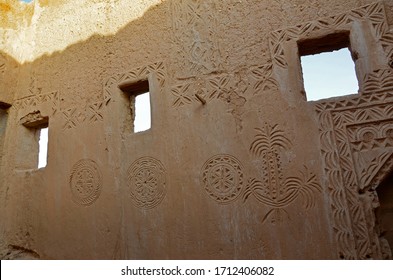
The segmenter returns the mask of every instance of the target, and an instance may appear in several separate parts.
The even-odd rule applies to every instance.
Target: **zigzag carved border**
[[[381,258],[381,253],[377,244],[378,237],[374,232],[367,224],[367,218],[368,214],[359,197],[359,190],[363,187],[358,185],[360,181],[354,170],[354,165],[351,147],[347,138],[346,129],[348,125],[367,123],[371,121],[379,121],[393,117],[393,94],[373,94],[371,95],[344,99],[333,102],[326,102],[322,101],[317,103],[315,108],[319,116],[320,126],[320,130],[321,152],[324,164],[324,169],[327,176],[327,185],[330,196],[334,230],[338,246],[338,253],[340,258],[351,259],[366,259],[372,257]]]
[[[269,45],[273,62],[276,65],[282,68],[287,68],[288,66],[284,53],[284,43],[288,41],[294,40],[296,41],[309,35],[309,34],[323,30],[331,31],[343,29],[347,29],[355,21],[362,21],[366,20],[370,22],[373,34],[379,41],[388,58],[393,56],[393,34],[389,31],[389,27],[387,23],[383,2],[377,2],[372,4],[361,7],[342,14],[312,21],[289,28],[277,30],[270,33]]]

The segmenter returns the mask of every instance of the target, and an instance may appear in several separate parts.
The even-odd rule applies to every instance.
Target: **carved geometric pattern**
[[[368,170],[363,170],[362,174],[364,174],[362,178],[361,179],[363,184],[371,188],[374,188],[380,184],[390,173],[393,169],[393,153],[385,153],[376,159],[374,164],[370,165],[370,171]],[[366,175],[370,173],[373,175],[369,176]]]
[[[172,89],[172,94],[175,98],[174,102],[173,103],[173,107],[179,107],[185,105],[193,103],[191,102],[196,102],[198,101],[195,96],[191,94],[195,92],[192,88],[192,84],[190,83],[185,83],[174,86]],[[204,97],[204,94],[203,96],[200,97]]]
[[[253,89],[256,91],[260,90],[262,91],[279,89],[276,81],[273,77],[273,75],[272,68],[273,68],[272,64],[267,64],[258,67],[254,67],[250,68],[250,76],[255,79],[255,84],[253,84]]]
[[[136,207],[144,209],[150,209],[155,207],[161,203],[166,194],[166,172],[162,163],[157,159],[150,157],[143,157],[136,160],[128,169],[128,184],[130,192],[130,195]]]
[[[364,80],[364,83],[362,91],[363,94],[381,93],[386,92],[393,91],[393,73],[391,69],[380,69],[368,74],[367,74]],[[393,41],[390,43],[393,44]]]
[[[221,75],[216,75],[209,78],[208,79],[207,84],[208,90],[207,94],[208,100],[217,99],[226,100],[227,96],[228,98],[232,88],[231,82],[232,80],[230,76],[230,75],[223,74]]]
[[[358,152],[377,149],[393,148],[393,119],[387,119],[377,123],[371,122],[370,124],[352,125],[348,125],[347,128],[348,138],[351,144],[352,152]]]
[[[330,196],[333,219],[333,225],[337,240],[339,257],[349,259],[366,259],[371,257],[380,259],[382,255],[378,240],[378,235],[374,230],[375,222],[368,219],[374,213],[368,213],[370,206],[360,199],[359,192],[370,186],[372,181],[374,185],[381,183],[375,181],[376,176],[381,179],[387,174],[381,174],[381,170],[389,171],[384,167],[389,163],[393,151],[391,147],[391,130],[393,114],[393,94],[386,94],[375,93],[354,98],[348,98],[335,102],[320,102],[316,104],[316,110],[319,115],[320,127],[321,152],[324,163],[324,169],[327,176],[327,184]]]
[[[290,177],[283,179],[280,157],[280,151],[288,149],[291,144],[284,134],[284,131],[280,130],[277,125],[271,126],[266,124],[264,129],[256,129],[257,133],[254,140],[251,144],[250,151],[253,155],[262,160],[262,164],[264,168],[261,176],[261,180],[253,178],[249,180],[248,184],[243,194],[244,203],[248,198],[252,194],[259,202],[273,208],[264,216],[263,222],[270,218],[273,223],[278,222],[282,222],[284,217],[289,215],[284,208],[294,202],[300,196],[303,200],[305,209],[313,208],[315,203],[314,192],[322,192],[321,188],[317,181],[316,176],[308,171],[306,167],[304,172],[297,176]]]
[[[172,105],[174,107],[179,107],[195,103],[201,103],[195,95],[196,93],[200,96],[208,101],[216,99],[227,102],[239,96],[244,96],[248,90],[253,94],[257,94],[264,91],[278,89],[277,83],[272,76],[272,67],[271,63],[266,65],[250,67],[246,72],[244,76],[242,76],[237,73],[231,73],[210,75],[202,81],[199,79],[190,79],[172,87],[171,92],[174,98]]]
[[[141,67],[136,68],[124,73],[118,74],[111,77],[105,82],[103,87],[104,97],[104,101],[106,105],[111,99],[115,88],[117,88],[119,84],[126,83],[131,84],[137,82],[141,80],[146,80],[150,74],[154,73],[157,78],[161,91],[164,87],[165,83],[165,76],[166,76],[164,64],[163,62],[158,62]]]
[[[202,182],[205,187],[205,190],[210,197],[218,203],[225,204],[232,202],[238,198],[242,190],[244,177],[241,164],[235,157],[225,154],[220,154],[210,158],[203,166],[202,171]]]
[[[183,79],[200,75],[210,73],[220,68],[220,63],[221,57],[219,50],[217,33],[218,33],[216,1],[209,0],[207,1],[189,1],[182,0],[178,1],[171,1],[171,7],[172,29],[174,38],[173,43],[173,60],[177,69],[181,69],[180,73],[185,73]]]
[[[81,93],[69,96],[65,98],[62,101],[60,110],[62,114],[63,120],[62,126],[63,130],[73,129],[83,124],[91,124],[103,121],[103,111],[105,103],[104,101],[102,91],[97,93],[93,93],[83,94]]]
[[[368,188],[376,188],[382,181],[385,177],[392,169],[392,164],[393,154],[391,151],[387,151],[376,157],[371,162],[368,166],[361,170],[360,179],[361,186],[360,187],[361,189]]]
[[[50,117],[58,113],[60,109],[60,94],[57,92],[52,92],[50,93],[39,94],[35,95],[26,97],[16,100],[11,108],[15,110],[22,110],[26,108],[30,108],[32,112],[33,111],[40,109],[38,107],[45,104],[49,104],[51,107],[51,113]]]
[[[0,63],[0,74],[4,74],[6,70],[6,66],[5,63]]]
[[[93,160],[87,159],[83,159],[75,163],[72,169],[69,182],[72,195],[73,201],[80,205],[87,206],[93,204],[97,200],[100,195],[102,186],[102,176],[98,166]]]
[[[284,53],[284,43],[291,40],[297,41],[298,39],[307,37],[309,34],[323,30],[329,31],[333,34],[335,30],[343,30],[355,21],[361,21],[368,20],[371,24],[374,35],[380,42],[388,58],[390,58],[393,53],[393,35],[389,31],[389,27],[386,20],[386,16],[383,2],[378,2],[355,9],[346,13],[309,22],[292,27],[271,32],[269,43],[274,65],[287,69],[288,65]]]
[[[101,92],[94,94],[87,95],[79,94],[72,95],[65,98],[61,98],[59,92],[53,92],[46,94],[42,94],[40,88],[36,94],[34,89],[29,90],[33,95],[16,100],[12,108],[15,110],[20,110],[28,108],[32,111],[49,104],[51,110],[50,117],[60,113],[62,117],[62,126],[63,130],[74,128],[84,123],[88,123],[89,124],[103,120],[103,108],[105,103]]]

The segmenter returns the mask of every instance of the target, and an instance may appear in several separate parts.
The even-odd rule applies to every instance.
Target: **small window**
[[[340,33],[318,39],[305,41],[299,43],[299,51],[301,62],[305,92],[308,101],[313,101],[328,98],[348,95],[357,93],[359,88],[355,70],[355,66],[349,47],[349,33]]]
[[[136,133],[149,130],[151,127],[151,112],[150,93],[148,80],[144,80],[136,83],[129,84],[123,85],[119,85],[119,88],[123,91],[126,96],[126,101],[128,109],[128,117],[125,118],[131,123],[126,125],[126,127],[130,127],[130,131]]]
[[[48,141],[48,127],[43,128],[39,129],[39,149],[38,164],[38,168],[41,168],[46,167],[47,163]]]
[[[151,127],[151,122],[150,101],[150,95],[149,91],[144,93],[140,94],[135,97],[135,109],[134,128],[134,132],[139,132],[149,130]]]
[[[36,111],[27,115],[20,120],[22,125],[19,130],[18,138],[20,142],[19,145],[17,157],[17,168],[23,170],[44,168],[47,164],[48,150],[49,118],[42,116],[40,112]]]

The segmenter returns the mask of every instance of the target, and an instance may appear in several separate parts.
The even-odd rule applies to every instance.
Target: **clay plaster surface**
[[[149,8],[162,2],[162,0],[136,0],[130,1],[122,0],[91,0],[85,1],[71,0],[56,0],[52,1],[44,0],[35,0],[30,3],[24,3],[18,0],[0,0],[1,22],[1,49],[6,53],[20,62],[31,61],[40,56],[63,50],[70,45],[87,39],[94,35],[109,35],[115,33],[131,21],[142,17],[145,11]]]
[[[378,259],[391,257],[388,241],[383,237],[375,211],[378,207],[378,187],[392,171],[392,70],[389,63],[393,53],[391,1],[255,1],[172,0],[162,1],[36,1],[29,5],[3,0],[0,81],[1,126],[0,202],[1,258],[104,259]],[[348,34],[360,87],[359,94],[307,103],[302,82],[298,46],[300,41],[322,39],[330,33]],[[146,80],[151,98],[152,129],[139,133],[133,133],[132,122],[134,113],[131,95],[139,92]],[[45,168],[37,169],[37,132],[43,124],[49,127],[48,163]],[[390,210],[388,202],[382,212]],[[386,215],[381,222],[386,226]]]

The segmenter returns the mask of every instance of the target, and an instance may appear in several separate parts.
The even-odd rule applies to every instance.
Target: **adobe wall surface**
[[[392,211],[393,121],[393,1],[251,0],[246,1],[146,0],[35,1],[30,4],[1,0],[0,121],[0,258],[90,259],[391,259],[392,233]],[[326,35],[348,36],[359,82],[359,93],[349,92],[348,96],[307,103],[303,86],[298,47],[309,42],[326,43]],[[149,131],[133,133],[129,93],[133,87],[147,79],[151,97],[152,125]],[[37,170],[38,130],[44,122],[49,126],[48,165]]]

